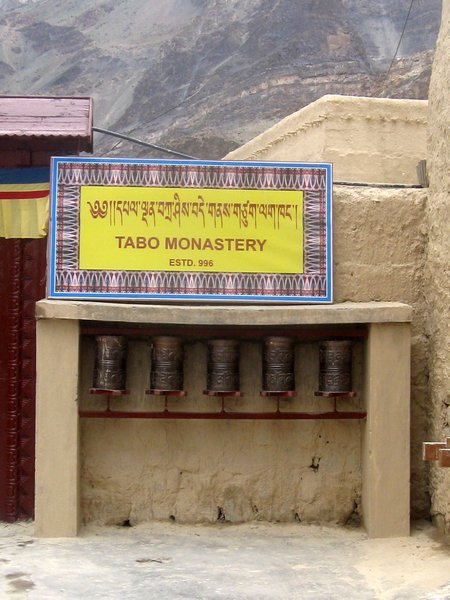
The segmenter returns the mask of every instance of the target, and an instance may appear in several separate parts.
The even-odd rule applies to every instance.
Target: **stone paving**
[[[428,523],[422,523],[414,528],[411,537],[385,540],[369,540],[363,530],[300,524],[271,524],[255,522],[241,525],[194,526],[175,523],[159,523],[143,524],[132,527],[86,528],[78,538],[40,539],[33,537],[33,523],[0,524],[0,598],[42,600],[117,599],[181,599],[272,600],[301,599],[390,600],[450,600],[450,547]]]

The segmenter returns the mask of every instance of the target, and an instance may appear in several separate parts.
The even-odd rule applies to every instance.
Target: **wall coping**
[[[349,96],[328,94],[289,115],[268,129],[226,155],[223,160],[259,159],[274,146],[283,143],[289,138],[296,136],[313,127],[317,127],[329,120],[340,120],[345,122],[347,129],[350,121],[375,121],[395,124],[400,122],[409,123],[414,123],[426,126],[428,104],[426,100],[378,98],[357,96]]]
[[[42,300],[36,303],[36,319],[58,319],[157,324],[188,325],[213,325],[250,326],[343,324],[360,323],[402,323],[411,321],[413,309],[409,305],[397,302],[350,302],[325,305],[232,305],[182,305],[138,304],[59,300]]]

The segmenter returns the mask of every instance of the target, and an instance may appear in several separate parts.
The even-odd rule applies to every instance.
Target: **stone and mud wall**
[[[175,421],[94,420],[81,421],[81,499],[83,520],[109,524],[171,518],[181,522],[247,521],[254,520],[355,523],[359,518],[361,487],[361,423],[357,421],[299,421],[295,422],[257,421]],[[336,185],[334,192],[335,301],[399,300],[414,305],[413,336],[413,385],[412,398],[414,422],[412,453],[415,487],[414,502],[416,513],[426,513],[428,506],[420,450],[425,434],[426,342],[422,329],[423,316],[422,273],[426,238],[423,226],[427,191],[418,189],[398,190]],[[205,411],[219,409],[219,400],[203,396],[206,379],[206,347],[203,341],[188,340],[186,344],[185,383],[188,397],[170,399],[172,409]],[[331,401],[314,397],[318,379],[318,343],[300,341],[296,347],[297,398],[281,402],[286,410],[328,410]],[[149,385],[149,343],[139,339],[130,342],[128,385],[131,395],[113,400],[115,409],[148,410],[162,408],[162,400],[144,395]],[[241,345],[241,399],[227,399],[227,406],[250,411],[275,410],[274,399],[260,398],[261,380],[261,343],[244,340]],[[82,341],[82,367],[80,395],[82,409],[103,408],[104,400],[88,395],[87,390],[92,385],[93,339],[85,336]],[[357,342],[354,349],[354,386],[359,396],[341,408],[361,407],[364,343]]]
[[[427,309],[424,294],[424,265],[427,239],[425,224],[425,214],[427,199],[427,190],[411,189],[391,189],[337,186],[334,191],[334,292],[336,302],[357,301],[401,301],[414,307],[411,331],[411,509],[413,518],[421,518],[429,515],[428,475],[427,468],[421,458],[422,442],[426,439],[429,412],[427,355],[428,351],[428,338],[426,334]]]
[[[413,517],[426,517],[431,510],[439,526],[450,531],[450,471],[421,462],[421,442],[450,436],[449,293],[448,261],[450,239],[448,197],[448,126],[449,122],[448,71],[450,2],[443,2],[443,20],[430,88],[428,154],[430,188],[376,186],[383,183],[416,184],[415,165],[427,155],[424,139],[426,103],[382,100],[329,98],[290,117],[226,157],[235,159],[335,161],[339,181],[373,183],[371,187],[338,184],[334,189],[334,301],[398,301],[413,305],[411,384],[411,504]],[[173,519],[182,522],[244,521],[248,520],[358,522],[361,491],[361,424],[357,422],[263,422],[84,420],[81,425],[81,499],[83,522],[124,523],[153,519]],[[148,381],[148,343],[144,340],[134,340],[129,347],[129,397],[114,400],[115,406],[138,410],[161,408],[161,400],[144,396]],[[206,351],[204,342],[192,339],[186,346],[185,384],[189,397],[171,400],[182,410],[211,410],[213,400],[202,395],[206,374]],[[318,354],[317,342],[300,342],[296,349],[297,398],[288,401],[290,410],[325,409],[313,395],[317,386]],[[271,400],[259,398],[261,354],[260,343],[243,341],[241,366],[243,398],[226,401],[242,410],[269,410]],[[102,408],[102,400],[87,395],[92,380],[93,339],[82,338],[81,407]],[[363,374],[363,343],[355,344],[355,388],[361,398]],[[351,401],[350,406],[357,406],[361,399]]]
[[[254,519],[285,522],[302,521],[345,522],[356,519],[361,493],[361,425],[359,421],[239,421],[181,420],[96,420],[84,419],[81,430],[82,478],[81,485],[82,516],[84,520],[111,524],[169,519],[189,523],[225,521],[240,522]],[[185,343],[185,387],[188,397],[169,399],[169,409],[206,412],[220,410],[221,399],[203,396],[206,385],[206,341],[187,339]],[[116,410],[162,410],[165,400],[143,394],[149,384],[149,343],[144,339],[130,341],[129,354],[128,385],[131,391],[129,397],[114,399],[113,405]],[[226,398],[227,410],[259,411],[276,410],[276,399],[259,397],[261,386],[261,342],[241,341],[241,390],[245,396],[238,399]],[[296,345],[297,398],[281,401],[282,410],[331,410],[331,400],[314,398],[318,380],[318,345],[307,341]],[[93,342],[88,338],[83,341],[82,352],[86,359],[80,382],[85,391],[91,384],[92,372]],[[355,345],[355,387],[361,396],[362,342]],[[103,400],[83,395],[82,406],[101,409]],[[347,402],[347,408],[358,405],[354,400]]]
[[[450,1],[444,0],[441,27],[434,61],[429,94],[429,116],[427,165],[430,184],[426,215],[428,237],[426,275],[427,334],[429,338],[429,439],[433,441],[443,441],[446,436],[450,436],[450,248],[449,158],[450,144],[450,95],[449,91],[450,73],[449,61],[450,47]],[[439,527],[450,534],[450,469],[445,469],[432,465],[430,469],[431,513]]]

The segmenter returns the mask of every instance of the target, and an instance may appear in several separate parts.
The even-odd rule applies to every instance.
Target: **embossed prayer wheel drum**
[[[126,387],[126,365],[127,359],[128,339],[124,336],[100,335],[96,337],[96,350],[93,379],[93,389],[109,391],[123,391]]]
[[[352,350],[353,342],[349,340],[330,340],[321,342],[319,346],[319,391],[331,393],[348,392],[352,391]]]
[[[240,378],[239,369],[239,360],[240,356],[239,349],[239,343],[235,340],[218,339],[214,340],[209,340],[207,345],[208,349],[207,370],[207,390],[224,392],[239,391]]]
[[[291,391],[295,390],[295,375],[294,371],[295,355],[294,343],[292,339],[288,337],[278,336],[270,336],[265,339],[263,345],[263,389],[266,391]]]
[[[169,336],[159,336],[152,339],[151,361],[152,365],[151,372],[151,388],[157,390],[163,390],[167,391],[182,390],[183,386],[183,360],[184,356],[182,339],[177,337]]]

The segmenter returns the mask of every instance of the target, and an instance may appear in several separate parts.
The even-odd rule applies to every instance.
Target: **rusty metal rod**
[[[105,411],[79,411],[80,418],[133,419],[186,419],[229,420],[358,420],[367,418],[367,412],[344,411],[342,412],[337,411],[316,413],[306,412],[261,412],[257,413],[249,412],[226,412],[228,411],[211,412],[159,411],[141,412],[107,410]]]

